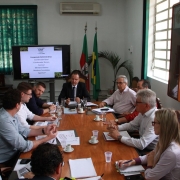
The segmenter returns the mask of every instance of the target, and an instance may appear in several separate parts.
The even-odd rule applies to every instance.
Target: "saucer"
[[[89,143],[92,144],[96,144],[100,141],[97,140],[97,141],[93,143],[90,138]]]
[[[74,151],[74,148],[71,147],[71,150],[69,151],[66,150],[66,148],[63,149],[65,153],[66,152],[69,153]]]
[[[96,120],[98,119],[94,118],[94,121],[101,121],[103,119]]]
[[[113,120],[117,123],[118,121],[118,119]]]
[[[85,113],[85,111],[80,112],[80,111],[77,112],[81,114]]]

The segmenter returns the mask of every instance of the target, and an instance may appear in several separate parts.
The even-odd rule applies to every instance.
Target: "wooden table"
[[[124,176],[119,174],[116,170],[115,166],[114,164],[116,160],[125,159],[131,159],[137,157],[138,157],[138,155],[135,149],[119,142],[120,141],[105,141],[104,137],[103,136],[103,132],[107,131],[106,126],[105,124],[104,126],[102,121],[98,122],[94,121],[95,115],[77,114],[70,115],[64,114],[62,116],[62,120],[60,120],[60,125],[58,129],[59,130],[70,130],[75,129],[77,133],[77,134],[80,138],[80,145],[76,146],[72,146],[75,150],[71,153],[63,153],[64,160],[65,164],[63,167],[62,172],[62,177],[71,177],[70,172],[70,170],[68,160],[71,159],[86,158],[91,157],[96,171],[98,175],[102,175],[100,174],[104,173],[104,177],[103,175],[104,180],[115,180],[120,179],[118,180],[124,179]],[[99,132],[98,138],[99,142],[100,143],[92,145],[88,142],[92,135],[92,130],[98,130]],[[111,151],[112,153],[112,159],[111,163],[106,163],[104,153],[106,151]],[[21,157],[19,158],[30,158],[31,154],[31,152],[26,152],[28,153],[22,153]],[[107,120],[113,120],[115,119],[113,114],[109,113],[108,112],[107,116]],[[61,147],[60,145],[60,149],[62,149]]]

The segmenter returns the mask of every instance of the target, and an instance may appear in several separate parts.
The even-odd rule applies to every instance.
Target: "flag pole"
[[[97,34],[97,28],[98,30],[97,26],[97,22],[96,21],[95,27],[95,31]]]
[[[86,35],[87,27],[87,23],[86,21],[85,27],[84,31],[85,29],[85,33]]]

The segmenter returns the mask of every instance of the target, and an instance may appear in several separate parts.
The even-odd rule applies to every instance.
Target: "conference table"
[[[128,160],[133,158],[138,157],[138,153],[136,152],[135,148],[128,146],[118,141],[107,141],[104,139],[103,132],[107,132],[107,126],[101,121],[94,121],[95,114],[91,113],[84,113],[82,114],[62,114],[62,118],[59,125],[58,130],[75,130],[79,138],[80,136],[80,145],[72,146],[75,150],[73,152],[69,153],[64,152],[63,155],[64,161],[64,165],[62,169],[62,177],[71,177],[70,169],[68,161],[70,159],[88,158],[92,158],[93,164],[95,168],[97,175],[100,176],[104,173],[103,180],[115,180],[120,179],[118,180],[124,179],[124,176],[117,172],[115,165],[115,161],[122,159],[126,159]],[[99,130],[98,137],[98,144],[90,144],[89,141],[92,135],[92,130]],[[107,150],[112,152],[112,159],[110,163],[106,163],[104,154]],[[114,122],[115,118],[112,113],[107,113],[106,117],[107,121],[113,120]],[[22,153],[20,158],[31,158],[31,152]],[[43,115],[48,117],[48,114]],[[58,147],[62,150],[61,146]]]

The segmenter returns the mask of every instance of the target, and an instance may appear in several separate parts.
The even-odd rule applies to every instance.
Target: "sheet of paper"
[[[74,159],[76,160],[69,159],[70,169],[71,173],[71,177],[79,178],[92,177],[97,176],[94,166],[92,162],[92,159],[90,158],[85,158],[81,159]]]
[[[75,131],[73,130],[69,130],[65,131],[58,131],[57,137],[59,141],[64,140],[66,140],[70,138],[75,138]]]
[[[98,105],[91,102],[87,102],[87,106],[98,106]]]
[[[104,108],[100,108],[92,109],[93,112],[100,114],[104,112],[107,112],[105,113],[110,112],[114,112],[114,109],[107,107],[102,107]],[[102,109],[107,109],[109,110],[102,111]]]
[[[57,144],[56,138],[55,138],[53,139],[52,139],[48,141],[47,142],[51,144]],[[40,136],[36,136],[35,139],[36,140],[42,139],[43,138],[47,136],[48,135],[38,135]]]
[[[72,138],[68,138],[66,141],[65,139],[66,143],[67,144],[76,145],[80,145],[80,138],[79,137],[76,137]]]
[[[77,114],[77,110],[75,109],[72,110],[68,108],[64,108],[64,114]]]

